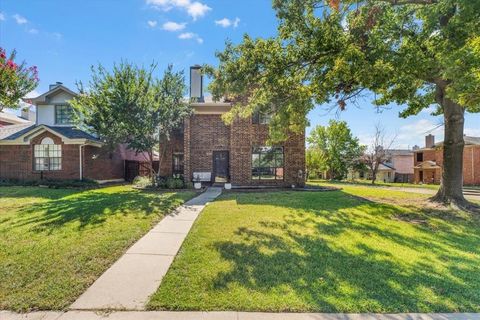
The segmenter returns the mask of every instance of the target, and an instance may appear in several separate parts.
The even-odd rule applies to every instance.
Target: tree
[[[285,131],[301,128],[306,122],[307,112],[317,104],[335,101],[341,111],[346,109],[347,102],[354,101],[367,90],[374,93],[372,100],[378,106],[394,103],[408,106],[399,114],[403,117],[415,114],[433,104],[438,105],[437,114],[443,114],[445,125],[444,164],[441,188],[432,200],[453,204],[463,207],[469,206],[462,194],[462,168],[464,112],[480,112],[480,106],[480,1],[462,0],[369,0],[363,1],[343,0],[273,0],[279,22],[278,37],[263,39],[252,39],[247,34],[238,46],[227,43],[225,50],[217,54],[220,66],[208,70],[214,77],[211,89],[215,97],[224,95],[237,102],[231,113],[241,115],[248,114],[259,104],[269,106],[275,115],[271,133],[274,138],[285,138]]]
[[[4,48],[0,47],[0,112],[6,107],[15,109],[19,107],[20,99],[37,87],[39,81],[37,67],[33,66],[28,67],[25,62],[18,64],[15,62],[16,54],[15,50],[11,52],[8,56]]]
[[[349,169],[353,169],[363,154],[364,149],[359,143],[359,139],[353,136],[345,121],[340,121],[330,120],[329,126],[315,126],[307,140],[312,151],[318,154],[318,160],[319,170],[323,169],[327,171],[331,179],[341,180],[346,177]]]
[[[370,145],[364,154],[363,160],[370,172],[372,179],[372,184],[375,184],[376,179],[378,171],[380,164],[381,164],[389,160],[388,148],[389,150],[395,141],[395,137],[389,140],[386,139],[385,129],[378,124],[375,128],[375,132]]]
[[[85,129],[92,131],[104,140],[111,150],[120,143],[126,143],[129,148],[139,153],[146,154],[153,176],[153,152],[157,145],[162,156],[174,130],[181,127],[185,118],[192,112],[189,106],[183,99],[186,89],[183,72],[175,72],[170,64],[165,72],[162,79],[155,79],[153,75],[156,65],[152,64],[149,69],[141,68],[126,62],[114,66],[112,73],[100,65],[96,68],[92,67],[92,78],[87,85],[90,90],[86,91],[82,83],[78,83],[80,95],[71,102],[76,114],[77,123]],[[159,170],[156,174],[160,175],[161,162],[164,157],[160,156]]]
[[[317,149],[312,147],[308,147],[306,150],[306,157],[307,179],[324,177],[321,175],[327,170],[324,166],[324,162],[321,157],[320,153]]]

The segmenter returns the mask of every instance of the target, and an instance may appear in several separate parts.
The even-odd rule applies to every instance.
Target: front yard
[[[320,192],[232,193],[224,195],[205,209],[197,221],[157,292],[153,296],[149,305],[150,309],[187,310],[297,311],[338,312],[409,312],[480,311],[480,217],[423,205],[428,195],[417,194],[359,186],[344,186],[342,191]]]
[[[138,191],[126,185],[87,191],[52,189],[33,187],[0,187],[0,309],[20,310],[51,309],[62,309],[68,306],[134,242],[150,229],[164,214],[193,196],[193,192],[167,193],[159,193]]]

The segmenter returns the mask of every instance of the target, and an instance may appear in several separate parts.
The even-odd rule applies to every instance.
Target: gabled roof
[[[408,149],[387,149],[385,150],[386,154],[390,155],[407,156],[413,156],[413,151]]]
[[[54,87],[48,91],[37,97],[33,98],[25,98],[24,101],[35,105],[48,103],[47,102],[49,97],[62,91],[67,93],[73,96],[75,96],[79,95],[61,84],[59,84]]]
[[[394,170],[396,169],[392,166],[385,163],[380,163],[379,168],[378,166],[378,170]]]
[[[23,136],[23,141],[27,141],[31,137],[40,133],[46,130],[58,135],[65,139],[81,141],[87,142],[91,142],[95,144],[102,144],[101,140],[86,132],[78,129],[74,127],[60,127],[44,125],[32,125],[32,126],[21,128],[17,131],[5,137],[1,138],[0,143],[5,142],[3,143],[13,142],[22,138]]]
[[[26,129],[28,129],[34,125],[30,122],[26,123],[6,126],[0,128],[0,140],[4,139]]]
[[[14,114],[3,111],[1,111],[0,114],[0,121],[2,121],[14,124],[30,124],[31,126],[32,122],[31,121],[24,119]]]
[[[420,163],[416,166],[413,168],[420,169],[437,169],[441,168],[441,167],[437,165],[435,161],[432,161],[428,160],[430,161],[425,161]]]

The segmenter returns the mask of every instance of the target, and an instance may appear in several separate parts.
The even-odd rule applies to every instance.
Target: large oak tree
[[[216,54],[219,59],[219,68],[207,68],[208,72],[215,77],[210,87],[215,97],[225,96],[237,102],[232,111],[225,119],[229,121],[236,115],[248,116],[258,107],[266,108],[274,114],[271,129],[271,140],[285,139],[287,131],[301,131],[307,123],[306,114],[317,104],[335,102],[340,110],[346,109],[350,102],[366,92],[371,92],[373,103],[379,106],[394,103],[405,106],[399,115],[405,117],[419,113],[423,109],[433,105],[437,106],[436,114],[443,114],[445,132],[443,176],[441,186],[434,200],[464,207],[468,205],[462,194],[462,167],[464,120],[464,112],[480,112],[480,1],[464,0],[369,0],[361,1],[343,0],[274,0],[273,5],[279,20],[278,37],[253,39],[246,34],[240,44],[227,43],[225,50]]]

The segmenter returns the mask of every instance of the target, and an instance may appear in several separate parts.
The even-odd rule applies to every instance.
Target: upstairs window
[[[284,176],[284,156],[283,147],[254,147],[252,150],[252,179],[257,180],[283,180]]]
[[[55,124],[62,125],[68,125],[73,123],[73,110],[71,106],[67,105],[55,105]]]
[[[265,112],[259,111],[255,111],[252,116],[252,123],[255,124],[269,124],[271,121],[271,115]]]
[[[62,150],[61,145],[54,144],[54,141],[50,138],[46,137],[40,142],[42,143],[34,146],[34,170],[39,171],[52,171],[61,170],[62,164]]]
[[[416,158],[417,162],[423,162],[423,154],[422,152],[418,152],[416,155]]]

